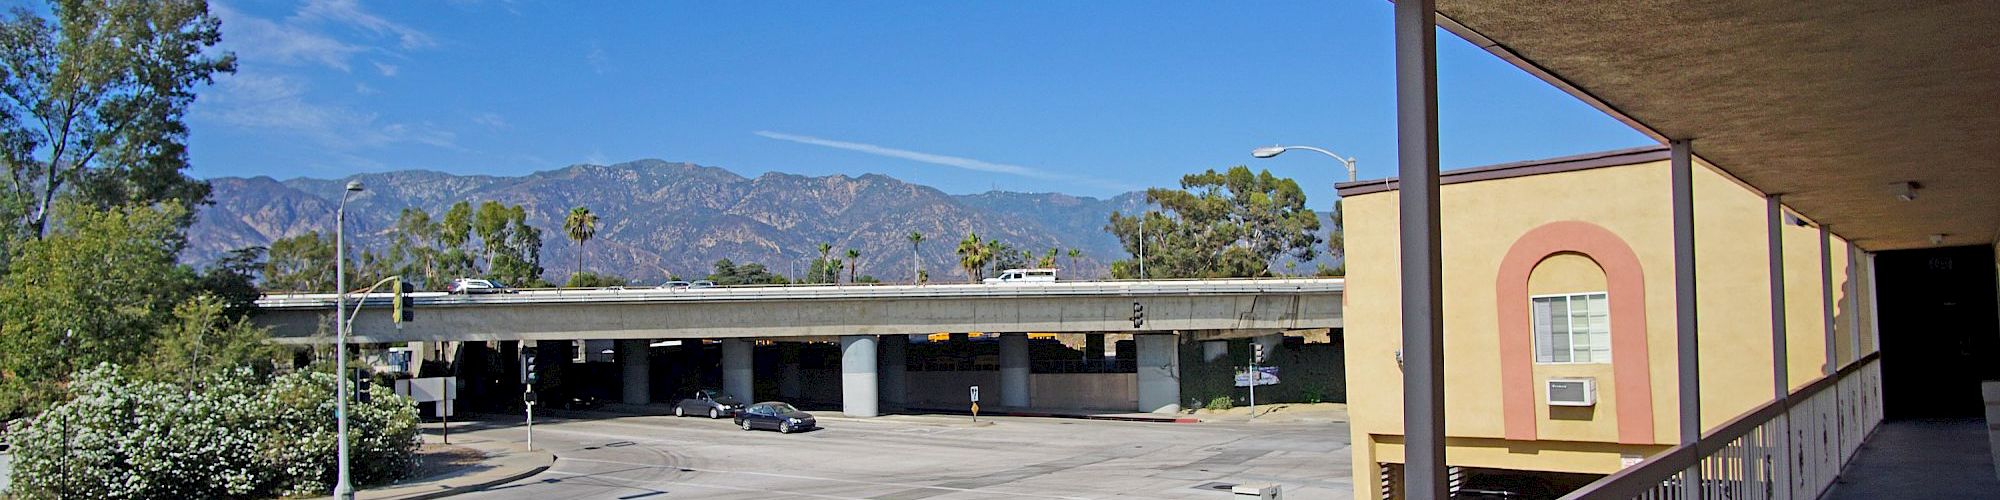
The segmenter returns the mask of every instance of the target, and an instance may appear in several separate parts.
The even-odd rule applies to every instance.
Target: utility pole
[[[349,327],[345,305],[346,294],[344,266],[344,209],[350,195],[363,190],[360,181],[349,181],[336,213],[336,371],[336,415],[338,448],[337,479],[333,496],[338,500],[352,500],[354,496],[349,467],[350,459],[348,437],[348,388],[345,351]]]

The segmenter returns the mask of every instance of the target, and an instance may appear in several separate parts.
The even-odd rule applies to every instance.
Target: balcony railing
[[[1694,444],[1677,446],[1569,494],[1564,499],[1735,499],[1760,500],[1816,498],[1833,484],[1840,471],[1882,419],[1881,378],[1877,354],[1871,353],[1827,376],[1810,383],[1784,398],[1750,411],[1705,434]],[[1699,476],[1690,478],[1689,470],[1698,467]]]

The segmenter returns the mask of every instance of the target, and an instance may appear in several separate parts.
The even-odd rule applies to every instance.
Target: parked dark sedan
[[[700,415],[705,415],[709,418],[721,418],[742,409],[743,405],[736,399],[718,391],[705,389],[696,391],[689,397],[678,401],[675,406],[674,411],[675,416]]]
[[[735,414],[735,423],[745,431],[760,428],[774,429],[782,433],[800,432],[814,429],[817,425],[814,417],[808,413],[799,410],[786,403],[780,402],[765,402],[751,405]]]

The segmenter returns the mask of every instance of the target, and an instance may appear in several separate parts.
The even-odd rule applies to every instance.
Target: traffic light
[[[1265,359],[1264,345],[1260,343],[1256,343],[1252,342],[1253,352],[1253,362],[1263,362]]]
[[[1134,302],[1132,313],[1130,318],[1135,329],[1143,326],[1145,321],[1145,313],[1143,304],[1139,302]]]
[[[531,386],[537,383],[538,377],[536,362],[537,360],[537,347],[522,347],[521,349],[523,360],[522,368],[523,372],[523,382]]]
[[[366,368],[354,369],[354,374],[356,381],[356,393],[357,401],[362,404],[367,404],[371,402],[370,390],[372,378]]]
[[[584,363],[588,361],[588,346],[585,340],[574,340],[568,343],[571,363]]]
[[[394,290],[394,308],[392,320],[399,329],[402,323],[413,320],[414,301],[412,295],[415,286],[397,277]]]

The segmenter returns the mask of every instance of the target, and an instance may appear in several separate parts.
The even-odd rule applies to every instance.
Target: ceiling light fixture
[[[1912,181],[1900,183],[1897,187],[1897,199],[1907,202],[1917,200],[1917,191],[1922,188],[1922,184]]]
[[[1944,244],[1948,234],[1944,233],[1939,233],[1930,235],[1929,240],[1933,246],[1940,246]]]

